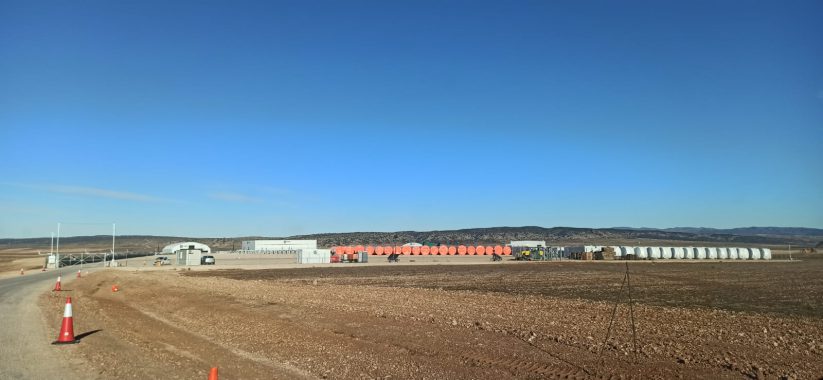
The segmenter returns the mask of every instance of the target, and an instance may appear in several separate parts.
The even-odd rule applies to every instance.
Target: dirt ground
[[[36,255],[37,253],[31,253],[29,249],[0,249],[0,277],[8,275],[18,274],[21,268],[25,272],[33,270],[40,270],[43,266],[45,262],[45,257]]]
[[[819,378],[823,373],[823,281],[820,276],[823,260],[786,263],[631,263],[631,277],[636,346],[636,357],[627,296],[617,297],[626,267],[620,263],[531,263],[504,265],[371,266],[367,267],[250,270],[236,269],[196,271],[160,270],[104,270],[73,281],[69,292],[45,294],[39,302],[58,332],[66,294],[74,297],[75,333],[84,336],[80,344],[60,347],[65,357],[80,358],[101,378],[203,379],[211,366],[218,367],[221,379],[325,378],[334,379],[451,379],[776,378]],[[604,344],[615,304],[618,305],[608,342]],[[112,284],[118,284],[121,291],[111,292]]]

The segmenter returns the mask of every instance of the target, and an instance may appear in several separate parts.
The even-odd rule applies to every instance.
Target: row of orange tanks
[[[503,246],[499,245],[493,246],[466,246],[462,245],[456,246],[397,246],[367,246],[360,245],[356,246],[338,246],[332,247],[332,251],[336,254],[352,254],[358,252],[366,252],[370,255],[389,255],[394,253],[408,255],[490,255],[494,254],[503,255],[511,255],[512,251],[510,246]]]

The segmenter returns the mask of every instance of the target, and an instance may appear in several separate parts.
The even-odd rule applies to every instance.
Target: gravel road
[[[74,347],[68,345],[54,346],[50,344],[58,336],[59,326],[47,326],[37,303],[38,296],[52,288],[58,274],[62,273],[64,280],[70,280],[72,270],[63,270],[59,272],[52,271],[44,272],[29,272],[25,275],[0,279],[0,318],[3,322],[0,328],[0,379],[89,379],[95,376],[84,372],[78,362],[72,361],[70,352]],[[64,287],[69,284],[63,280]],[[65,292],[68,296],[71,292]]]

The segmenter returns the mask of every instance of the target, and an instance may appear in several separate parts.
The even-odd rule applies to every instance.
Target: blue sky
[[[0,1],[0,237],[48,236],[62,221],[64,235],[105,234],[116,221],[118,234],[213,236],[282,236],[321,232],[427,230],[499,226],[660,227],[823,226],[823,22],[823,1],[527,1],[505,2],[459,1],[260,1],[132,1]]]

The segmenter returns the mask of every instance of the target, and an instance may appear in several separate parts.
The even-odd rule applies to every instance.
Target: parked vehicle
[[[208,255],[206,255],[201,257],[201,265],[213,265],[215,264],[215,260],[214,256]]]
[[[170,265],[171,263],[171,261],[165,256],[160,256],[155,259],[155,265]]]

